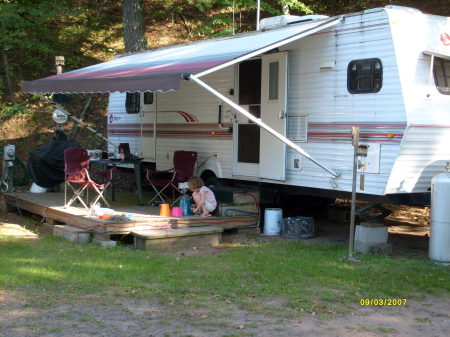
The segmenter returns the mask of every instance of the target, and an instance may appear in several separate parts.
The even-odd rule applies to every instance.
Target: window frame
[[[126,95],[125,106],[127,115],[128,114],[136,114],[140,112],[141,105],[140,96],[140,92],[127,92]]]
[[[383,66],[381,60],[377,58],[372,58],[368,59],[362,59],[350,61],[347,70],[347,90],[352,94],[359,94],[376,93],[380,91],[382,87],[383,83]],[[364,80],[369,78],[370,82],[370,88],[355,89],[351,89],[355,84],[357,88],[363,79]],[[361,69],[363,65],[370,65],[370,74],[364,74],[362,69]],[[377,75],[377,69],[376,65],[379,64],[379,72]],[[355,70],[353,70],[353,66],[357,66]],[[377,87],[377,82],[379,83]]]
[[[144,93],[144,104],[146,105],[150,105],[154,103],[154,96],[153,92],[149,91],[145,92]]]
[[[434,56],[433,65],[433,71],[435,83],[436,87],[439,92],[440,93],[444,95],[450,95],[450,60],[442,57]],[[442,72],[441,76],[438,77],[437,68],[437,66],[438,62],[441,67]],[[444,86],[440,85],[439,80],[442,77],[446,85]],[[447,91],[442,91],[441,88],[447,88]],[[445,63],[448,63],[446,68]]]

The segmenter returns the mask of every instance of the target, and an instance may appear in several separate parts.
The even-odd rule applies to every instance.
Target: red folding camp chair
[[[116,167],[111,167],[103,173],[96,173],[103,177],[103,182],[91,179],[89,172],[89,155],[87,150],[81,147],[72,147],[66,149],[64,152],[64,160],[65,166],[64,170],[65,174],[65,208],[70,206],[77,198],[86,209],[90,209],[87,205],[88,201],[88,190],[92,189],[98,194],[90,204],[96,204],[101,197],[107,207],[111,208],[111,207],[104,197],[103,193],[112,181],[112,175],[115,170],[116,172]],[[71,199],[67,202],[67,192],[69,185],[74,194]],[[82,198],[84,190],[86,193],[86,203]],[[79,185],[78,189],[75,185]]]
[[[158,198],[164,203],[166,203],[166,199],[171,199],[163,193],[167,190],[173,190],[173,201],[172,205],[176,203],[181,196],[181,192],[177,185],[180,183],[187,182],[189,178],[193,176],[196,170],[197,158],[197,152],[193,151],[181,151],[174,151],[173,163],[174,167],[171,169],[163,171],[157,171],[144,168],[146,171],[146,178],[155,191],[157,195],[146,204],[148,205]],[[179,197],[175,199],[175,192],[179,193]]]

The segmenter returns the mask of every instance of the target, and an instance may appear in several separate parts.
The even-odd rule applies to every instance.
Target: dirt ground
[[[36,294],[32,299],[19,292],[12,292],[2,288],[0,284],[0,336],[10,337],[43,336],[48,337],[127,336],[192,336],[196,337],[211,336],[258,336],[262,337],[279,336],[450,336],[450,299],[448,295],[438,297],[428,296],[419,300],[408,300],[406,305],[394,306],[362,306],[356,302],[351,313],[321,317],[311,314],[304,314],[295,319],[289,319],[244,310],[230,302],[226,311],[220,314],[218,319],[217,312],[209,318],[206,310],[186,309],[185,316],[175,315],[170,306],[162,305],[155,301],[146,302],[126,296],[103,298],[99,295],[91,295],[72,301],[50,302],[51,294]],[[393,215],[382,221],[389,226],[389,243],[393,245],[393,257],[426,257],[428,253],[429,209],[425,207],[408,208],[396,207]],[[348,242],[349,224],[328,220],[324,214],[315,214],[316,237],[302,241],[306,243],[323,242]],[[21,221],[20,215],[15,213],[0,213],[0,230],[5,235],[22,235],[32,240],[37,238],[15,225]],[[252,240],[252,236],[247,234],[226,234],[223,241],[235,242]],[[175,252],[181,255],[192,255],[204,253],[215,248],[200,249]],[[284,240],[278,237],[267,237],[268,240]],[[277,303],[273,303],[275,311]]]

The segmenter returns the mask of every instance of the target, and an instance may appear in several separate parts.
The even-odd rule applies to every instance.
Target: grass
[[[77,301],[80,297],[89,295],[95,298],[113,297],[156,300],[170,307],[201,311],[208,308],[208,315],[215,314],[217,319],[232,306],[279,317],[290,317],[304,313],[313,313],[324,317],[335,312],[347,312],[359,304],[361,299],[419,299],[427,294],[435,295],[450,294],[448,268],[436,265],[427,259],[396,259],[386,256],[360,255],[358,263],[346,260],[347,247],[340,245],[307,245],[297,241],[260,242],[230,246],[218,254],[209,254],[189,256],[131,250],[123,246],[103,249],[91,244],[87,245],[72,243],[55,236],[47,236],[37,240],[27,240],[0,238],[0,286],[6,290],[24,292],[33,296],[39,295],[35,300],[42,306],[51,306],[63,297],[67,301]]]

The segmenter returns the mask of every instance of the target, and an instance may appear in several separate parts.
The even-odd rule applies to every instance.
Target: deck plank
[[[116,234],[128,234],[132,231],[146,230],[151,229],[164,229],[207,226],[213,226],[225,229],[255,227],[258,220],[257,215],[247,216],[225,217],[213,217],[203,218],[194,216],[172,217],[163,217],[159,216],[159,206],[139,206],[137,203],[137,194],[121,192],[116,193],[116,201],[113,202],[108,200],[116,214],[130,214],[131,218],[120,221],[110,221],[89,215],[90,212],[83,207],[72,206],[64,208],[64,193],[32,193],[28,192],[24,193],[3,193],[3,202],[9,205],[13,208],[25,210],[46,217],[50,222],[71,225],[80,228],[86,229],[94,233],[111,235]]]

